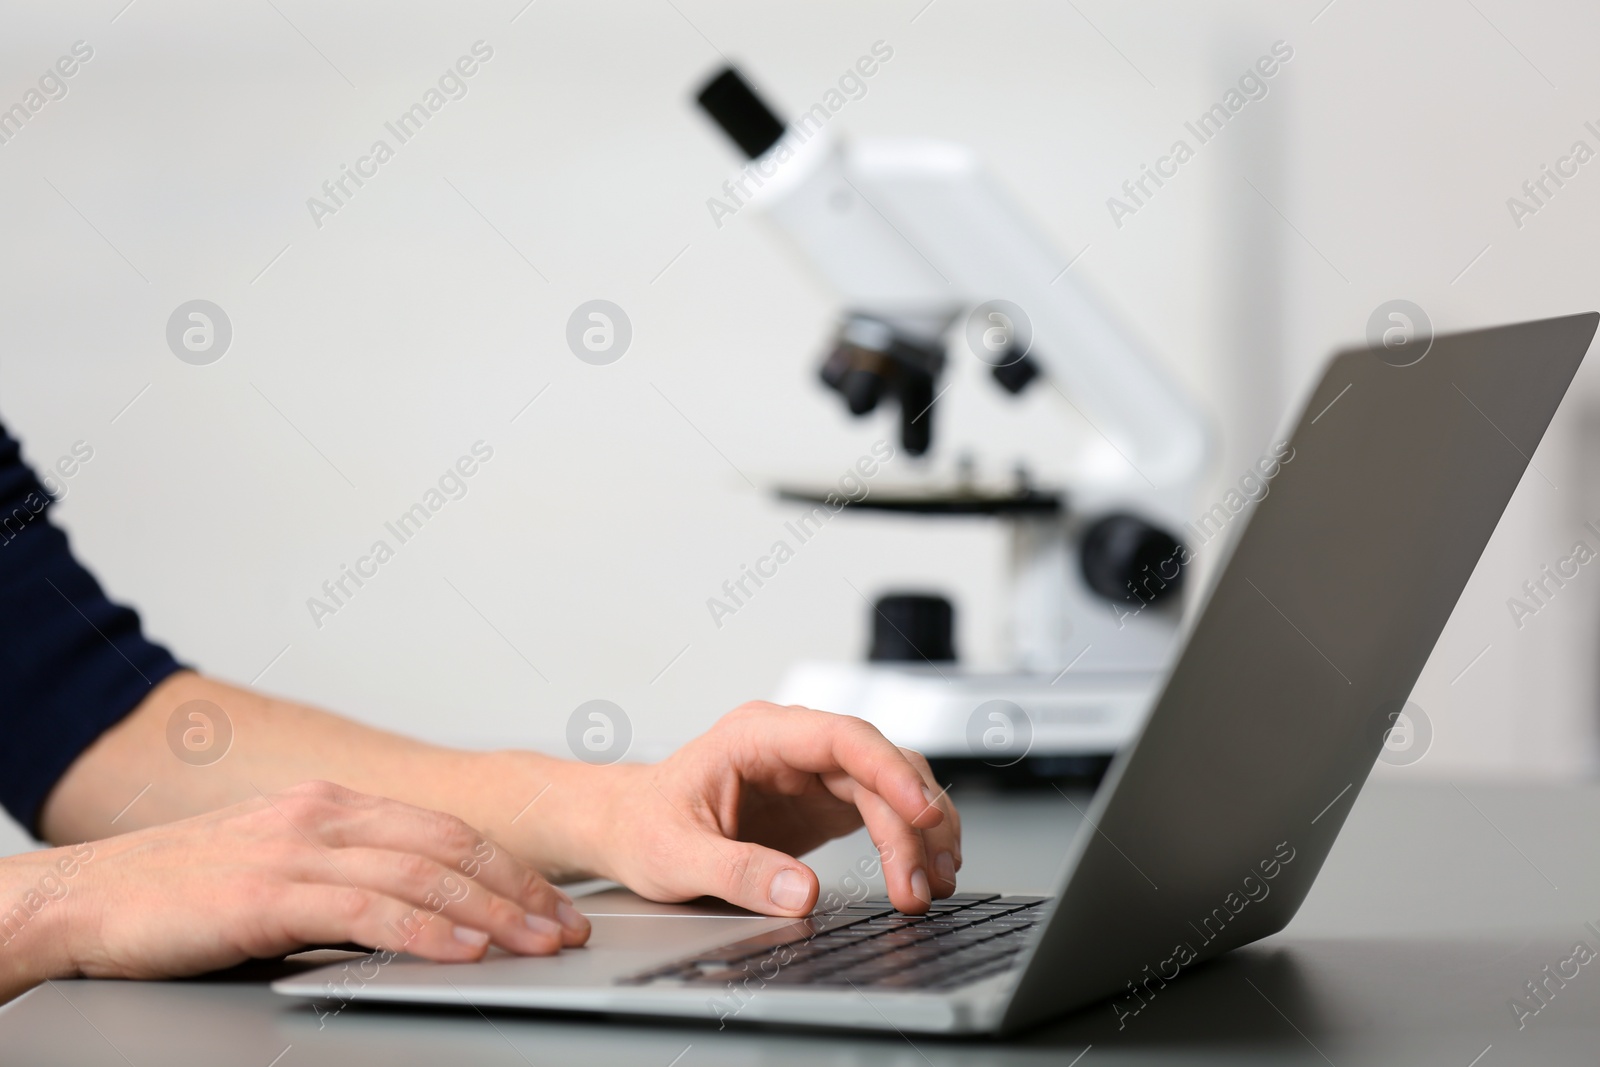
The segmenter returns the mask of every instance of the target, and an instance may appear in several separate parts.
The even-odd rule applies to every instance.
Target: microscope
[[[865,663],[796,663],[781,683],[777,700],[861,716],[898,744],[921,750],[943,776],[977,773],[1005,784],[1096,777],[1141,725],[1172,654],[1181,614],[1187,552],[1177,537],[1205,471],[1209,441],[1204,418],[1137,343],[1065,270],[1065,261],[989,179],[965,147],[932,139],[838,139],[813,108],[792,125],[783,123],[731,66],[704,83],[696,101],[748,158],[736,186],[839,297],[841,322],[820,367],[820,379],[857,417],[894,408],[903,453],[926,458],[932,446],[940,379],[952,358],[979,358],[998,389],[1010,394],[1041,388],[1055,392],[1115,455],[1098,474],[1059,490],[1036,488],[1024,475],[1005,487],[979,487],[969,478],[897,491],[881,487],[847,508],[924,516],[987,516],[1008,525],[1010,534],[1009,663],[1002,671],[969,671],[956,659],[953,604],[937,592],[888,592],[873,605],[872,646]],[[811,502],[823,495],[789,486],[781,496]]]

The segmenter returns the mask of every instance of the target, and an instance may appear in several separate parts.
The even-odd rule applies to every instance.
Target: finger
[[[373,848],[344,848],[331,852],[318,880],[337,885],[351,883],[426,910],[429,914],[440,915],[457,925],[487,933],[495,945],[520,955],[550,955],[559,951],[564,941],[563,927],[550,917],[530,911],[456,871],[419,854]]]
[[[756,720],[747,740],[769,774],[791,768],[822,775],[839,769],[887,802],[905,821],[918,828],[938,825],[945,812],[933,802],[936,793],[901,751],[865,720],[808,709],[780,708],[770,705],[746,705],[730,725]]]
[[[488,890],[521,906],[527,912],[548,918],[564,927],[564,944],[583,944],[590,932],[590,922],[574,907],[569,899],[534,870],[454,816],[379,797],[373,797],[337,788],[330,792],[311,789],[301,792],[298,787],[280,796],[274,806],[316,841],[329,848],[364,847],[416,853],[480,881]]]
[[[962,864],[960,840],[960,818],[946,788],[939,786],[927,761],[921,754],[909,749],[901,749],[907,758],[919,771],[928,785],[937,790],[936,802],[946,816],[940,824],[922,831],[923,842],[928,858],[928,872],[933,895],[937,898],[947,897],[956,891],[956,873]]]
[[[855,802],[862,815],[870,837],[878,848],[885,884],[890,900],[898,910],[910,914],[921,914],[927,911],[933,898],[928,869],[928,855],[923,832],[911,826],[879,796],[861,788],[857,793]]]
[[[424,909],[374,891],[342,885],[293,883],[272,894],[266,918],[275,919],[287,937],[303,945],[351,943],[396,953],[407,952],[433,961],[460,962],[482,959],[488,948],[489,934],[433,915]]]
[[[703,836],[682,865],[683,875],[695,894],[710,894],[749,910],[768,915],[802,916],[810,913],[820,892],[816,874],[803,863],[781,852],[761,845],[708,835]]]

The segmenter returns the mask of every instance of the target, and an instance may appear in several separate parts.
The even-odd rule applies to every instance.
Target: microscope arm
[[[1064,259],[1046,243],[961,146],[924,140],[866,140],[843,148],[818,137],[795,147],[753,200],[788,235],[854,313],[876,317],[913,337],[938,336],[958,314],[988,300],[1004,299],[1020,307],[1031,325],[1029,356],[1126,461],[1122,493],[1171,518],[1182,514],[1207,461],[1208,435],[1202,416],[1141,345],[1063,270]],[[792,129],[781,146],[796,139]]]
[[[892,222],[896,230],[942,271],[968,307],[999,298],[1017,305],[1032,325],[1028,356],[1122,456],[1128,468],[1122,475],[1132,494],[1154,505],[1184,509],[1203,472],[1208,448],[1206,422],[1169,375],[1099,302],[1089,296],[1064,269],[1067,262],[983,172],[971,153],[959,146],[934,142],[898,140],[860,143],[844,156],[856,189]],[[969,338],[957,337],[954,347],[965,350]]]

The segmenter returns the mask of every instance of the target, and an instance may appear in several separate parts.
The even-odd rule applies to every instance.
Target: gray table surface
[[[1579,940],[1600,952],[1600,939],[1583,925],[1600,919],[1600,788],[1372,784],[1365,790],[1302,912],[1284,933],[1186,974],[1119,1030],[1112,1010],[1098,1005],[1008,1041],[760,1030],[451,1008],[434,1010],[353,1005],[322,1023],[309,1008],[268,991],[269,966],[184,982],[49,982],[0,1010],[0,1064],[231,1065],[246,1067],[442,1063],[672,1067],[744,1064],[870,1064],[881,1067],[1001,1063],[1118,1064],[1175,1063],[1431,1064],[1482,1067],[1513,1063],[1594,1063],[1600,1059],[1600,960],[1585,966],[1520,1027],[1510,1004],[1545,967],[1566,960]],[[1048,796],[1022,800],[967,797],[964,889],[1047,890],[1080,818],[1067,798]],[[867,851],[864,838],[846,838],[812,857],[826,884]]]

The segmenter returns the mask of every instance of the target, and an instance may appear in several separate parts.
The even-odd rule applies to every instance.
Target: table
[[[709,1025],[353,1004],[321,1027],[310,1009],[269,992],[265,984],[294,963],[259,964],[199,980],[155,983],[68,981],[42,986],[0,1010],[0,1063],[81,1067],[210,1064],[274,1067],[437,1064],[699,1067],[758,1063],[941,1067],[945,1064],[1334,1064],[1436,1064],[1457,1067],[1596,1062],[1600,1055],[1600,957],[1566,981],[1552,976],[1580,940],[1599,953],[1600,883],[1600,787],[1380,783],[1366,787],[1303,910],[1283,933],[1187,974],[1120,1030],[1108,1006],[1092,1007],[1009,1041],[713,1028]],[[964,889],[1047,890],[1080,818],[1068,798],[1051,794],[1021,798],[967,796]],[[830,845],[812,858],[826,885],[871,846],[855,836]],[[1545,1003],[1530,999],[1523,983],[1544,980]],[[1539,1011],[1514,1012],[1514,997]]]

